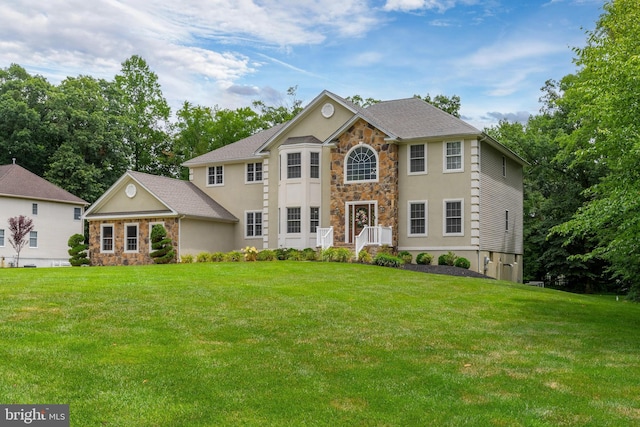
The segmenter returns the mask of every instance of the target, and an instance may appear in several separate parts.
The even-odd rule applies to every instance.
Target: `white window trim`
[[[464,172],[464,140],[450,140],[443,142],[443,173],[455,173]],[[460,168],[454,169],[447,169],[447,144],[456,142],[460,143],[460,157],[461,161],[460,164]]]
[[[322,157],[321,152],[317,151],[310,151],[308,157],[309,171],[308,173],[309,179],[314,180],[320,180],[322,177],[322,168],[321,170]],[[312,154],[317,154],[318,156],[318,165],[317,163],[318,171],[318,177],[316,178],[312,177],[311,174],[312,170],[313,170],[311,161],[312,157]]]
[[[464,236],[464,224],[465,220],[464,209],[464,199],[443,199],[443,236]],[[448,202],[460,202],[461,206],[461,231],[458,233],[447,233],[447,219],[446,206]]]
[[[264,179],[264,167],[263,162],[249,162],[245,164],[245,184],[258,184],[263,183]],[[262,178],[259,180],[255,179],[255,173],[256,175],[255,166],[256,164],[260,164],[262,166],[261,173]],[[254,176],[254,180],[250,181],[249,179],[248,181],[248,171],[249,165],[253,165],[254,166],[254,170],[253,172]]]
[[[78,207],[74,207],[73,209],[74,221],[80,221],[82,220],[82,216],[83,212],[82,213],[82,208]],[[75,217],[76,208],[80,210],[80,214],[78,218]]]
[[[115,251],[115,224],[109,223],[107,224],[101,224],[100,235],[100,253],[114,253]],[[103,246],[104,240],[104,228],[107,227],[111,227],[112,231],[112,238],[111,236],[112,242],[112,249],[110,250],[104,250],[104,244]]]
[[[312,233],[316,233],[317,229],[321,228],[321,210],[319,206],[310,206],[308,212],[309,210],[309,222],[308,220],[309,228],[309,232]],[[318,215],[317,222],[316,231],[311,231],[312,229],[312,221],[315,221],[312,217],[311,213],[312,209],[317,209]]]
[[[298,150],[299,151],[292,151],[284,153],[285,172],[285,176],[287,181],[302,181],[305,175],[304,174],[305,170],[304,165],[304,161],[305,157],[303,154],[303,152]],[[300,176],[296,177],[289,177],[289,172],[290,168],[289,161],[289,156],[298,154],[300,161],[299,165],[295,165],[300,168]]]
[[[38,240],[39,242],[38,236],[38,232],[34,230],[29,233],[29,246],[27,246],[31,249],[37,249],[38,247]],[[32,234],[35,233],[35,235],[36,245],[34,246],[31,245]]]
[[[427,143],[422,143],[420,144],[411,144],[407,146],[407,171],[408,175],[425,175],[428,173],[427,158],[428,160],[427,149]],[[419,145],[424,146],[424,171],[420,171],[416,172],[411,171],[411,147]]]
[[[38,215],[39,211],[39,207],[38,203],[32,203],[32,215]]]
[[[244,230],[244,237],[247,239],[262,239],[264,235],[264,221],[262,217],[264,216],[263,211],[261,210],[248,210],[244,211],[244,219],[245,223]],[[247,232],[247,214],[248,214],[253,212],[254,216],[254,235],[248,235]],[[262,231],[263,231],[260,235],[256,235],[255,232],[255,214],[257,213],[261,214],[261,223],[260,221]]]
[[[123,231],[124,232],[123,253],[140,253],[140,230],[139,223],[125,223]],[[136,226],[136,250],[128,250],[128,241],[127,228],[130,226]]]
[[[219,187],[224,186],[225,176],[225,170],[224,165],[217,165],[213,166],[208,166],[206,169],[206,174],[205,178],[206,182],[206,187]],[[215,172],[214,176],[217,177],[217,170],[218,166],[222,168],[222,182],[220,183],[216,183],[210,184],[209,181],[210,174],[209,173],[209,169],[211,168],[215,168]]]
[[[344,156],[343,165],[343,180],[344,184],[374,183],[379,182],[380,174],[380,164],[379,155],[377,151],[371,146],[363,143],[359,143],[351,148]],[[352,152],[358,148],[364,147],[363,146],[371,150],[374,154],[376,162],[376,179],[361,180],[357,180],[349,181],[347,178],[348,175],[347,166],[348,168],[347,161]]]
[[[302,235],[304,228],[304,216],[302,207],[298,206],[290,206],[292,207],[287,207],[286,214],[285,223],[286,235],[289,235],[298,236]],[[290,232],[289,229],[289,210],[292,209],[298,209],[300,213],[300,218],[296,221],[300,223],[300,231],[296,232]]]
[[[410,237],[424,237],[428,236],[428,200],[411,200],[407,202],[407,235]],[[411,206],[415,204],[424,204],[425,214],[424,221],[425,219],[425,233],[411,233]]]
[[[149,253],[153,252],[152,245],[151,233],[152,233],[153,226],[158,224],[162,225],[165,229],[166,230],[165,224],[164,222],[158,221],[156,222],[150,222],[149,224],[148,237],[149,244],[148,242],[148,249]]]

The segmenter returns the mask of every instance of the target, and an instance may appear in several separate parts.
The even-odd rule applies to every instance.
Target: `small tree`
[[[80,266],[89,264],[89,260],[87,254],[88,245],[84,243],[84,236],[81,234],[75,234],[70,237],[68,241],[68,246],[71,248],[67,251],[71,257],[69,261],[72,266]]]
[[[17,251],[16,266],[17,268],[19,265],[19,261],[20,253],[23,248],[28,242],[27,237],[34,227],[33,220],[23,215],[12,217],[8,219],[10,235],[9,240],[11,246]]]
[[[175,254],[172,244],[171,239],[166,237],[167,236],[167,232],[165,228],[162,224],[157,224],[152,227],[151,238],[152,247],[153,251],[150,255],[156,264],[164,264],[169,263],[174,260]]]

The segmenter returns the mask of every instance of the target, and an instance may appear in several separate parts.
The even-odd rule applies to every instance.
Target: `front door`
[[[347,243],[354,243],[356,235],[359,235],[366,226],[374,226],[376,223],[376,212],[377,204],[374,202],[351,202],[347,204],[348,217],[347,215],[346,233]]]

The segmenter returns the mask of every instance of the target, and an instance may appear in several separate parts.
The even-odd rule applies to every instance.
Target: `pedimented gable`
[[[122,181],[113,186],[91,210],[91,215],[122,214],[131,214],[147,212],[158,212],[171,213],[172,211],[156,197],[129,176],[125,176]]]

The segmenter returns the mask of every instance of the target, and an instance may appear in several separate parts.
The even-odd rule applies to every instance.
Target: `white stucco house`
[[[8,267],[16,263],[16,252],[10,243],[9,218],[23,215],[32,219],[34,224],[34,228],[28,237],[28,242],[20,253],[19,265],[42,267],[68,265],[68,239],[74,234],[84,234],[82,215],[87,202],[16,164],[0,165],[0,266]]]

